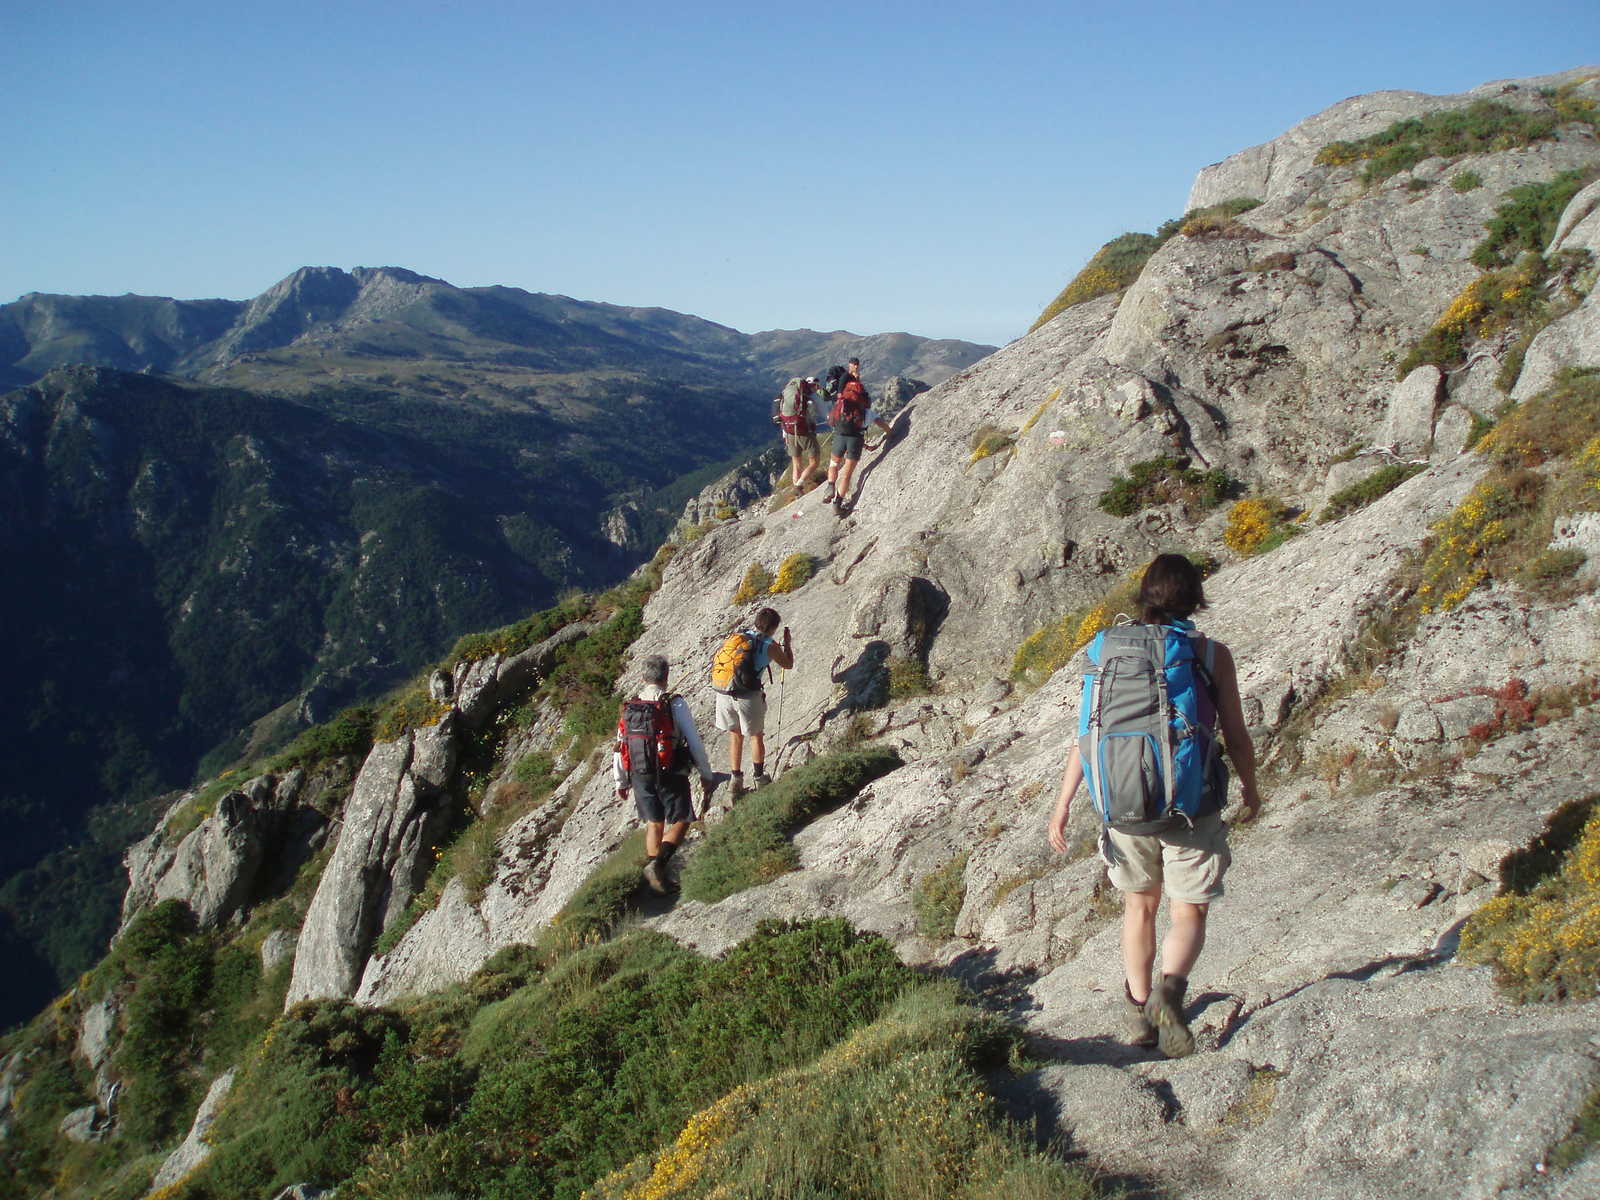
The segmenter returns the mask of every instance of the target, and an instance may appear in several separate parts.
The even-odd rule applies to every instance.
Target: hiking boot
[[[1194,1038],[1184,1016],[1184,995],[1188,980],[1184,977],[1163,975],[1160,984],[1153,990],[1145,1008],[1145,1014],[1156,1029],[1158,1044],[1162,1054],[1168,1058],[1181,1058],[1193,1053],[1195,1046]]]
[[[822,498],[823,503],[829,503],[833,501],[836,494],[835,484],[831,480],[826,483]]]
[[[1122,1008],[1122,1024],[1126,1042],[1131,1045],[1146,1049],[1154,1047],[1158,1044],[1158,1031],[1146,1013],[1146,1004],[1134,1000],[1125,980]]]
[[[668,882],[665,875],[664,869],[656,857],[651,857],[646,863],[642,873],[644,880],[651,890],[659,894],[664,894],[668,889]]]
[[[750,786],[750,790],[753,791],[766,785],[770,781],[770,777],[762,769],[757,768],[754,773]]]
[[[728,785],[727,800],[730,806],[733,801],[743,794],[745,790],[743,772],[735,770],[730,773]]]

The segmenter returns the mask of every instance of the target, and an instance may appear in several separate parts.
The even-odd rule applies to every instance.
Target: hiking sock
[[[1194,1039],[1184,1016],[1184,996],[1187,985],[1187,977],[1163,974],[1157,987],[1153,989],[1145,1010],[1148,1018],[1156,1027],[1161,1053],[1168,1058],[1179,1058],[1191,1054],[1195,1047]]]
[[[758,787],[767,782],[768,778],[765,771],[763,762],[758,762],[753,764],[753,777],[752,786]]]
[[[678,844],[669,842],[663,842],[660,846],[656,859],[658,867],[664,868],[678,849]]]

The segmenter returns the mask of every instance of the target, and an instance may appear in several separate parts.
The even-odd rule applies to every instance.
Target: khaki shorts
[[[1232,860],[1227,843],[1227,827],[1219,812],[1197,818],[1193,830],[1183,827],[1155,834],[1131,834],[1109,829],[1103,831],[1100,847],[1112,884],[1120,891],[1145,891],[1161,886],[1169,899],[1198,904],[1209,903],[1224,896],[1223,878]]]
[[[716,728],[723,731],[737,730],[747,736],[764,734],[764,720],[766,712],[766,699],[763,690],[743,695],[735,696],[718,693],[716,697],[715,720]]]
[[[783,438],[787,452],[790,458],[800,458],[810,460],[820,460],[820,447],[818,438],[815,433],[807,435],[789,434],[785,433]]]

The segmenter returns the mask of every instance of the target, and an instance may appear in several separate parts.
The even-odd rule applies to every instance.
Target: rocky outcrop
[[[150,1195],[156,1195],[177,1183],[195,1170],[210,1157],[212,1150],[207,1141],[207,1134],[214,1123],[231,1091],[237,1072],[230,1070],[213,1081],[195,1116],[190,1129],[182,1142],[167,1156],[151,1181]]]
[[[124,856],[130,882],[121,909],[123,927],[148,906],[172,898],[187,904],[202,927],[213,928],[242,914],[261,897],[280,891],[325,840],[329,820],[352,776],[349,766],[334,763],[312,775],[298,768],[280,776],[262,775],[217,798],[214,811],[179,837],[171,831],[201,800],[197,794],[188,794],[175,803],[154,833],[132,846]]]
[[[403,912],[432,869],[434,848],[449,819],[447,788],[452,780],[458,749],[456,739],[458,721],[452,711],[435,726],[408,731],[401,739],[376,744],[365,761],[345,809],[336,847],[310,905],[298,940],[286,1006],[302,1000],[352,995],[373,941],[387,924]]]

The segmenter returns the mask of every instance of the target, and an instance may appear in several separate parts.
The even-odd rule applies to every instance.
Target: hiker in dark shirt
[[[1168,1058],[1191,1054],[1195,1044],[1182,1010],[1188,977],[1204,946],[1209,904],[1223,896],[1223,877],[1232,861],[1221,811],[1226,794],[1215,799],[1216,808],[1174,828],[1156,833],[1131,833],[1103,826],[1100,845],[1111,883],[1124,895],[1121,948],[1126,977],[1123,1002],[1125,1031],[1133,1044],[1145,1047],[1157,1045]],[[1217,720],[1242,791],[1241,822],[1252,819],[1260,807],[1253,746],[1244,719],[1233,656],[1224,644],[1207,638]],[[1183,555],[1161,554],[1145,570],[1138,598],[1142,622],[1192,631],[1191,615],[1206,605],[1199,571]],[[1072,800],[1084,775],[1078,744],[1073,744],[1048,829],[1048,842],[1057,852],[1067,852],[1066,828]],[[1170,927],[1161,947],[1161,977],[1158,987],[1151,986],[1156,954],[1155,926],[1164,889],[1169,903]]]
[[[859,378],[860,360],[852,357],[848,365],[848,377],[843,384],[830,417],[833,432],[827,485],[823,495],[823,503],[833,502],[837,514],[843,515],[850,506],[850,488],[853,475],[864,449],[867,426],[874,425],[887,437],[891,428],[870,406],[870,398]]]

